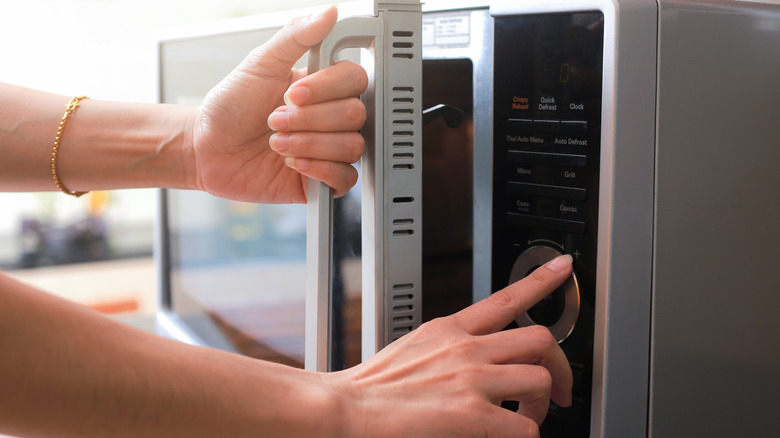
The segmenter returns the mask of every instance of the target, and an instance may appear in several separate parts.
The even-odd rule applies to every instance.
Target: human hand
[[[563,407],[571,405],[572,373],[566,357],[549,330],[539,326],[500,331],[520,314],[554,291],[572,272],[570,256],[562,256],[539,268],[526,278],[453,315],[429,322],[380,351],[375,357],[351,369],[330,375],[335,379],[334,392],[347,390],[347,411],[359,417],[357,430],[351,430],[355,436],[420,437],[445,436],[536,437],[539,433],[538,427],[545,417],[551,399]],[[500,407],[504,400],[520,401],[518,414]]]
[[[363,137],[357,132],[365,122],[365,106],[356,98],[366,90],[367,75],[360,66],[344,61],[308,76],[292,68],[296,61],[312,46],[320,42],[332,28],[338,16],[334,6],[319,14],[294,20],[274,36],[269,42],[253,51],[233,72],[211,91],[192,117],[192,186],[216,195],[237,200],[268,203],[300,203],[306,201],[306,177],[317,179],[334,188],[336,196],[344,195],[357,180],[357,171],[350,165],[359,159],[364,149]]]

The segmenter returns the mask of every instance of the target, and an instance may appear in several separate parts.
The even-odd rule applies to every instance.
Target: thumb
[[[298,17],[286,25],[265,44],[259,48],[256,54],[254,66],[248,66],[251,72],[261,77],[271,78],[276,77],[287,77],[295,63],[313,46],[321,42],[327,35],[336,23],[338,16],[338,12],[335,6],[330,6],[320,12],[306,17]]]

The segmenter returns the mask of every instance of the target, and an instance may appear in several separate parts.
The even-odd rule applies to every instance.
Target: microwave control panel
[[[560,254],[571,254],[574,258],[574,274],[558,289],[516,320],[511,327],[541,324],[549,328],[567,355],[574,373],[573,406],[564,409],[552,403],[547,418],[541,427],[541,437],[589,437],[593,349],[595,281],[598,217],[604,22],[602,12],[575,12],[509,16],[495,18],[494,99],[492,269],[492,288],[494,292],[526,276],[534,269]]]

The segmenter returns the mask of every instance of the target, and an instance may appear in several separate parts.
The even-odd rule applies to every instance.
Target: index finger
[[[537,269],[525,278],[458,312],[453,315],[457,324],[467,332],[473,335],[483,335],[496,332],[504,328],[520,314],[526,311],[543,298],[550,294],[566,280],[572,274],[572,256],[564,255],[553,259]]]

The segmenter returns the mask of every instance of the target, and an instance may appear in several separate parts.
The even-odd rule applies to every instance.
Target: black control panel
[[[597,237],[603,58],[603,14],[598,11],[495,17],[493,234],[492,239],[492,290],[496,291],[524,277],[535,268],[560,254],[571,254],[574,258],[574,274],[563,286],[516,320],[513,326],[541,324],[550,328],[569,359],[574,375],[573,406],[565,409],[552,404],[547,418],[541,428],[541,437],[588,437],[590,426],[595,280]]]

